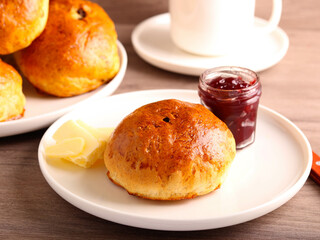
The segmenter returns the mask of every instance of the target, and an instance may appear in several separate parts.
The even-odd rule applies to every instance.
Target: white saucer
[[[157,67],[170,71],[183,74],[199,76],[205,70],[210,68],[224,65],[245,67],[253,70],[257,72],[267,69],[279,62],[285,55],[289,46],[289,40],[287,35],[282,29],[278,28],[270,34],[254,39],[245,46],[244,46],[232,55],[212,57],[205,57],[191,54],[184,51],[175,46],[170,37],[170,17],[168,13],[155,16],[148,19],[139,24],[134,30],[131,37],[134,48],[139,56],[149,63]],[[255,18],[255,26],[259,28],[267,24],[264,19]]]
[[[60,196],[73,205],[89,213],[104,219],[123,224],[143,228],[178,231],[210,229],[224,227],[245,222],[264,215],[276,209],[293,197],[302,187],[309,175],[312,162],[312,151],[308,140],[298,127],[281,115],[270,109],[260,106],[258,112],[256,138],[255,143],[237,153],[227,178],[219,190],[195,199],[176,201],[155,201],[142,199],[131,195],[108,179],[103,161],[99,161],[91,169],[83,169],[71,163],[55,163],[46,160],[44,151],[45,147],[52,143],[52,135],[63,123],[71,119],[80,119],[95,127],[116,127],[123,118],[137,108],[148,103],[166,99],[174,98],[190,102],[200,103],[197,91],[189,90],[149,90],[116,95],[96,100],[91,104],[83,105],[60,118],[45,133],[39,145],[38,153],[39,163],[42,173],[48,183]]]

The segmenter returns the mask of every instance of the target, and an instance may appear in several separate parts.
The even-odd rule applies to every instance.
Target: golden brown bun
[[[175,200],[191,198],[208,193],[220,187],[229,167],[235,156],[235,141],[231,132],[224,123],[208,110],[200,104],[194,104],[176,100],[165,100],[143,106],[124,118],[115,130],[106,148],[104,159],[108,172],[108,177],[115,183],[123,187],[131,194],[152,200]]]
[[[88,1],[76,0],[50,0],[48,23],[44,31],[29,47],[20,51],[15,54],[16,61],[22,72],[29,81],[37,88],[43,92],[60,97],[67,97],[81,94],[95,89],[115,76],[119,69],[120,64],[116,42],[117,36],[114,24],[104,10],[96,4]]]
[[[11,66],[0,60],[0,122],[4,121],[17,119],[23,116],[24,112],[25,101],[25,97],[22,91],[22,79],[18,72]]]
[[[41,34],[45,27],[48,15],[49,0],[0,0],[0,54],[9,54],[26,47],[30,45],[33,40]]]

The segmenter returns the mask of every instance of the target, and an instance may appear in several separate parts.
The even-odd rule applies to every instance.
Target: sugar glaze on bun
[[[112,79],[119,72],[120,62],[117,46],[117,35],[114,24],[106,12],[97,4],[89,1],[79,0],[51,0],[49,7],[49,15],[46,27],[42,34],[28,47],[14,54],[18,66],[25,77],[40,91],[48,94],[60,97],[69,97],[85,93],[95,89]]]
[[[220,187],[235,156],[236,151],[234,138],[231,132],[223,122],[202,105],[171,99],[148,104],[137,109],[122,120],[115,130],[106,148],[104,159],[108,172],[108,176],[113,182],[127,190],[130,194],[149,199],[158,200],[174,200],[187,199],[206,194]]]
[[[47,21],[48,16],[49,0],[0,0],[0,54],[9,54],[26,47],[30,45],[34,39],[39,36],[44,29]]]
[[[22,91],[22,79],[18,72],[10,65],[4,62],[0,58],[0,122],[18,119],[23,117],[24,113],[26,100],[24,95]]]

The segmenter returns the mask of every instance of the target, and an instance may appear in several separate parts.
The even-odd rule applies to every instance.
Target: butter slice
[[[45,149],[45,153],[47,157],[52,158],[62,158],[70,156],[74,156],[80,154],[84,149],[85,145],[85,141],[83,138],[79,137],[76,137],[72,138],[68,138],[58,142],[57,144],[49,146]]]
[[[99,146],[96,151],[96,158],[99,159],[103,159],[103,155],[106,147],[106,144],[109,139],[111,135],[114,130],[114,128],[95,128],[89,125],[81,120],[78,120],[75,122],[88,131],[98,140],[99,144]]]
[[[100,141],[104,141],[106,142],[110,137],[115,128],[108,127],[106,128],[95,128],[89,125],[83,121],[81,120],[77,120],[76,122],[82,127],[89,131],[94,137]]]
[[[64,157],[63,159],[68,160],[80,166],[85,168],[89,168],[98,159],[99,151],[102,151],[98,148],[100,147],[99,141],[87,130],[82,127],[73,120],[70,120],[65,123],[57,130],[53,136],[53,139],[58,143],[68,138],[80,137],[84,139],[85,145],[83,151],[77,155]]]
[[[98,159],[103,159],[103,154],[105,149],[106,143],[114,129],[115,128],[95,128],[91,126],[80,120],[69,120],[60,126],[56,132],[54,133],[53,138],[56,142],[56,145],[50,146],[45,150],[47,155],[48,157],[53,156],[58,157],[62,159],[70,161],[82,167],[87,168],[91,167]],[[80,150],[81,144],[79,138],[83,140],[84,144],[82,150]],[[70,146],[73,143],[78,146]],[[65,148],[70,147],[69,151]],[[47,153],[49,151],[49,156]]]

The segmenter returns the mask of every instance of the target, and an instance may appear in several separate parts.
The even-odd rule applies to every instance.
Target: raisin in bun
[[[22,79],[18,72],[11,66],[4,62],[0,60],[0,122],[17,119],[22,117],[24,113],[25,101],[25,97],[22,91]]]
[[[0,0],[0,54],[9,54],[26,47],[30,45],[33,40],[41,34],[45,27],[48,15],[49,0]]]
[[[117,36],[114,24],[105,11],[98,5],[89,1],[77,0],[51,0],[49,7],[49,15],[46,27],[42,34],[27,48],[20,51],[15,54],[15,58],[18,65],[23,74],[37,89],[48,94],[60,97],[67,97],[81,94],[95,89],[115,76],[119,69],[120,63],[116,42]]]
[[[199,104],[194,104],[176,100],[163,100],[140,107],[129,115],[117,126],[106,148],[104,159],[108,172],[108,177],[115,183],[126,189],[130,194],[149,199],[158,200],[176,200],[192,198],[206,194],[220,187],[235,156],[235,141],[231,132],[224,123],[205,107]]]

